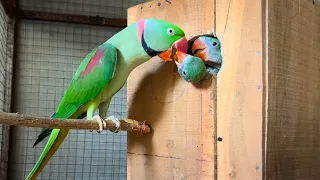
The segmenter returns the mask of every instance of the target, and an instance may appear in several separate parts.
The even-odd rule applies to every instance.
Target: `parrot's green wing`
[[[113,77],[116,68],[117,56],[117,51],[116,47],[109,43],[104,43],[91,51],[81,63],[63,97],[58,107],[52,117],[57,118],[68,118],[72,115],[83,105],[89,101],[95,99],[108,84]],[[37,145],[40,142],[46,137],[51,134],[52,129],[44,128],[38,138],[35,142],[33,146]]]
[[[113,77],[116,67],[117,55],[117,51],[116,47],[109,43],[105,43],[98,47],[90,53],[80,65],[74,76],[70,85],[66,91],[64,96],[55,113],[54,117],[59,118],[65,118],[69,117],[79,109],[83,105],[89,101],[95,99],[108,84]]]

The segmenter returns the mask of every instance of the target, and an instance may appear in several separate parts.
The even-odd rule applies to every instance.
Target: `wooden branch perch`
[[[76,119],[63,119],[44,117],[31,116],[27,115],[23,115],[15,113],[0,113],[0,124],[4,124],[18,126],[22,126],[47,128],[70,129],[78,129],[95,130],[99,130],[99,126],[98,122],[94,120]],[[120,121],[121,125],[119,130],[126,131],[135,131],[140,133],[145,134],[150,132],[150,127],[145,123],[130,119],[124,119]],[[106,127],[104,127],[104,130],[116,130],[116,125],[110,120],[106,120]]]

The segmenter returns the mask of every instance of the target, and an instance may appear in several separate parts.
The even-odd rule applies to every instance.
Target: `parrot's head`
[[[202,59],[182,52],[177,51],[175,54],[174,58],[175,62],[177,65],[180,76],[186,81],[192,83],[196,83],[200,81],[206,76],[207,70],[205,65]]]
[[[222,61],[221,50],[221,46],[220,42],[216,37],[210,36],[201,36],[196,39],[193,42],[189,47],[188,52],[189,50],[189,53],[204,60],[205,64],[215,67],[219,66],[220,68]]]
[[[138,33],[139,38],[142,46],[147,54],[151,57],[158,56],[165,61],[172,61],[172,50],[173,48],[177,50],[185,53],[187,52],[188,44],[184,31],[181,28],[174,24],[163,20],[148,18],[149,19],[144,19],[137,21]]]

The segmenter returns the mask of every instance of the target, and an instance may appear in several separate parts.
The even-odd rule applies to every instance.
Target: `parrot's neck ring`
[[[159,54],[163,52],[161,51],[157,51],[148,46],[144,38],[144,32],[142,32],[142,35],[141,40],[142,46],[145,52],[151,57],[157,56]]]

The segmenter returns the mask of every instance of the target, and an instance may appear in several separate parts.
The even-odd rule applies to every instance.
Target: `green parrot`
[[[210,74],[215,75],[219,72],[220,69],[222,64],[221,45],[220,41],[215,36],[211,35],[201,35],[189,40],[189,44],[188,53],[194,56],[201,58],[204,62],[207,68],[207,72]]]
[[[180,51],[175,52],[173,58],[174,59],[178,69],[178,71],[181,77],[186,81],[192,83],[196,83],[202,80],[206,76],[207,72],[206,66],[201,58],[193,56],[189,54],[184,53]]]
[[[115,93],[119,91],[124,85],[131,71],[141,64],[152,58],[150,57],[158,56],[165,61],[172,61],[171,49],[174,48],[182,52],[186,52],[188,47],[188,43],[183,30],[176,25],[166,21],[156,19],[149,18],[142,19],[130,25],[119,32],[102,44],[93,49],[80,64],[72,80],[55,112],[52,116],[54,118],[81,119],[86,116],[88,120],[95,120],[99,122],[99,132],[101,132],[105,123],[105,119],[111,120],[115,123],[118,130],[120,126],[120,121],[114,116],[107,117],[107,111],[109,107],[111,99]],[[50,136],[44,149],[38,160],[26,179],[28,180],[36,178],[59,147],[69,132],[69,129],[43,129],[35,143],[34,146],[48,136]],[[99,109],[99,115],[94,116],[96,109]]]

